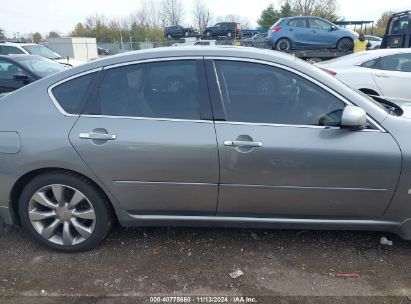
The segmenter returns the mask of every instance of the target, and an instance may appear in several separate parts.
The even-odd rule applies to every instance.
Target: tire
[[[353,50],[353,46],[354,46],[352,39],[346,37],[339,40],[336,47],[338,51],[343,52],[347,52]]]
[[[61,171],[56,171],[39,175],[29,182],[23,189],[18,202],[18,210],[22,226],[35,240],[49,248],[66,252],[78,252],[92,249],[101,243],[108,233],[112,225],[112,216],[109,203],[103,194],[91,181],[77,174]],[[48,218],[42,218],[47,214]]]
[[[275,45],[275,49],[282,52],[287,51],[291,49],[291,41],[289,39],[285,38],[280,38]]]

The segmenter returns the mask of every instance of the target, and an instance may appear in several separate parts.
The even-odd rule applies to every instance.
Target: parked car
[[[62,64],[70,66],[77,66],[85,63],[85,62],[77,60],[70,58],[64,58],[60,55],[45,46],[37,44],[29,43],[14,43],[7,42],[3,43],[0,43],[0,55],[22,54],[26,54],[37,55],[50,59]]]
[[[196,32],[193,28],[189,27],[184,27],[180,25],[173,25],[175,26],[170,26],[165,28],[164,32],[164,36],[169,39],[174,39],[184,37],[191,37],[196,36]]]
[[[8,56],[0,55],[0,92],[1,96],[6,94],[44,77],[48,76],[66,69],[64,66],[53,61],[40,56],[31,55],[27,55],[16,55]]]
[[[265,48],[267,45],[267,34],[265,33],[259,33],[259,34],[252,36],[254,37],[248,38],[243,40],[243,45],[245,46],[261,48]]]
[[[336,48],[338,51],[345,52],[352,50],[354,41],[358,36],[358,34],[348,29],[342,28],[324,19],[316,17],[307,17],[302,16],[298,17],[281,18],[268,30],[268,45],[273,49],[280,51],[287,51],[293,49],[307,49]]]
[[[375,36],[369,35],[365,35],[365,39],[368,40],[371,46],[367,49],[379,49],[381,47],[382,39],[382,38]]]
[[[408,86],[411,84],[411,49],[382,49],[357,53],[331,60],[317,63],[317,66],[324,69],[345,83],[367,94],[375,96],[381,96],[395,102],[407,102],[411,101],[411,91]]]
[[[204,35],[207,39],[211,38],[215,38],[220,36],[232,38],[231,37],[241,36],[241,29],[240,24],[233,22],[221,22],[214,25],[215,26],[207,27],[204,31]]]
[[[402,12],[396,13],[392,15],[387,24],[386,31],[382,41],[381,48],[411,48],[411,10]]]
[[[98,55],[110,55],[111,53],[111,51],[109,49],[98,46],[97,47],[97,51]]]
[[[52,248],[70,252],[92,248],[101,242],[109,231],[115,217],[124,226],[165,225],[202,225],[312,229],[359,229],[390,231],[411,240],[411,208],[409,202],[411,171],[410,119],[405,117],[399,106],[389,110],[313,66],[290,55],[242,47],[205,47],[198,48],[162,48],[128,53],[99,60],[48,77],[4,97],[0,103],[0,218],[7,223],[20,223],[34,239]]]

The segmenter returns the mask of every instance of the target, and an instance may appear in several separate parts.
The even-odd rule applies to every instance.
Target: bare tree
[[[134,26],[134,27],[143,28],[157,28],[160,26],[159,17],[159,11],[154,2],[152,1],[143,1],[141,7],[136,11],[130,15],[130,24]]]
[[[338,9],[337,4],[337,0],[290,0],[286,2],[288,2],[291,6],[295,14],[309,16],[313,15],[322,17],[328,19],[333,20],[338,19],[337,12]]]
[[[194,4],[193,13],[193,19],[200,33],[202,33],[206,27],[208,27],[211,21],[211,12],[204,2],[202,1],[204,0],[195,0],[193,6]]]
[[[180,24],[182,22],[183,18],[183,6],[181,1],[179,0],[163,0],[161,3],[160,15],[162,23],[163,26],[174,25]]]
[[[249,19],[238,15],[228,14],[230,15],[220,16],[217,19],[218,22],[235,22],[240,24],[242,28],[248,28],[250,27],[250,23]]]

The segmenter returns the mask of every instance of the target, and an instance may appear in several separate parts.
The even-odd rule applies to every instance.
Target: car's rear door
[[[307,18],[302,17],[300,18],[295,18],[291,19],[288,23],[288,27],[284,30],[289,31],[285,35],[290,38],[291,38],[292,47],[301,47],[309,45],[312,38],[311,36],[312,34],[309,29],[308,24]]]
[[[263,62],[233,59],[225,60],[214,60],[215,67],[208,68],[208,78],[213,79],[215,69],[221,93],[213,101],[217,106],[220,96],[223,101],[221,111],[225,116],[215,123],[220,159],[220,185],[217,215],[270,217],[339,216],[382,216],[395,190],[401,167],[401,156],[399,148],[392,136],[376,126],[366,130],[351,130],[338,128],[346,101],[324,86],[303,75],[280,66],[269,65]],[[208,66],[212,65],[212,61],[207,61]]]
[[[175,215],[214,215],[217,201],[219,168],[217,146],[202,58],[176,58],[172,60],[155,60],[109,67],[103,70],[104,74],[93,98],[70,132],[70,140],[84,161],[117,199],[124,210],[134,214]]]

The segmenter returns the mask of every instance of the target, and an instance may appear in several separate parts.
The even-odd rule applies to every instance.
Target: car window
[[[306,28],[306,20],[302,18],[298,18],[300,19],[293,19],[289,21],[288,25],[292,27],[295,27]]]
[[[199,87],[197,73],[197,64],[195,60],[179,60],[131,65],[107,70],[106,74],[99,88],[99,110],[101,115],[118,116],[164,118],[189,119],[200,119],[199,100]]]
[[[15,54],[24,54],[24,52],[18,48],[13,46],[1,45],[0,48],[0,54],[4,55]]]
[[[22,71],[20,68],[8,61],[2,60],[0,58],[0,79],[9,80],[10,80],[14,79],[14,75],[19,72],[23,72]]]
[[[291,72],[278,68],[261,64],[243,62],[223,61],[216,61],[216,67],[227,120],[238,122],[263,123],[298,125],[318,125],[336,126],[340,125],[342,113],[345,104],[340,100],[315,84]]]
[[[84,106],[85,101],[85,97],[93,79],[96,73],[89,73],[91,74],[84,75],[65,82],[53,88],[52,92],[55,98],[61,107],[66,112],[70,114],[80,114]]]
[[[402,34],[406,33],[407,29],[408,29],[410,14],[405,14],[407,15],[404,15],[397,17],[394,18],[391,24],[390,31],[391,34]]]
[[[310,28],[317,29],[326,30],[330,30],[332,26],[331,24],[325,21],[321,20],[322,19],[311,18],[310,21]]]
[[[45,77],[53,74],[67,69],[68,67],[52,60],[40,57],[36,58],[28,58],[20,59],[19,62],[22,65],[27,69],[33,72],[37,75],[41,77]]]
[[[376,64],[378,60],[379,59],[371,59],[373,60],[369,60],[361,64],[360,66],[366,68],[376,68]]]
[[[392,71],[407,72],[411,72],[411,53],[405,53],[403,54],[397,54],[378,58],[375,62],[373,66],[373,68],[381,70]]]
[[[63,58],[61,56],[50,49],[49,48],[42,45],[26,45],[22,47],[31,54],[40,56],[55,60],[55,59],[59,59]]]

